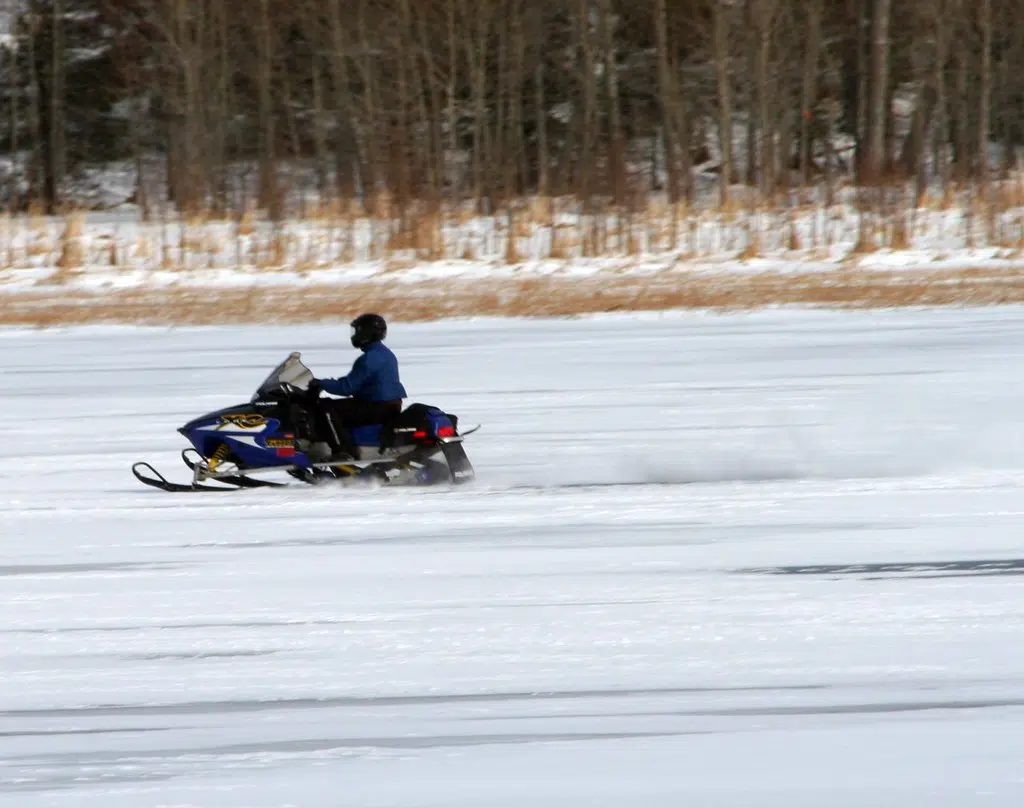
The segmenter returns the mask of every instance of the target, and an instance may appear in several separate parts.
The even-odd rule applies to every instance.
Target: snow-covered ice
[[[479,480],[465,489],[350,491],[305,488],[175,496],[142,487],[128,469],[139,458],[182,480],[178,426],[193,415],[245,399],[270,367],[296,348],[320,375],[344,372],[352,358],[345,328],[2,330],[0,520],[0,806],[146,806],[428,806],[439,808],[562,806],[1002,807],[1024,805],[1024,428],[1024,317],[1019,307],[1000,310],[615,316],[565,321],[472,321],[391,327],[410,394],[485,425],[466,444]]]

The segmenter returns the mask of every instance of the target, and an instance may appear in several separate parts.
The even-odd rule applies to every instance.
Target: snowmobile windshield
[[[277,366],[258,388],[251,400],[267,397],[275,393],[285,391],[286,385],[303,390],[307,389],[309,383],[313,377],[313,373],[302,363],[300,352],[292,352],[284,362]]]

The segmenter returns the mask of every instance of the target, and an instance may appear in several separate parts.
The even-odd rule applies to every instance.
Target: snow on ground
[[[732,213],[704,209],[676,214],[665,204],[628,218],[583,216],[563,200],[554,214],[536,201],[512,215],[427,217],[411,216],[404,228],[395,220],[322,214],[274,223],[256,218],[242,222],[169,219],[142,222],[135,206],[63,218],[31,217],[0,218],[0,294],[56,289],[62,292],[182,287],[241,288],[376,282],[390,284],[547,277],[643,276],[658,272],[703,273],[826,272],[842,267],[884,272],[896,269],[960,270],[964,269],[1019,270],[1023,267],[1024,211],[1014,208],[988,219],[961,207],[884,213],[862,212],[851,201],[838,205]],[[896,222],[904,229],[901,237],[896,237]]]
[[[3,330],[0,534],[0,806],[149,806],[425,806],[451,808],[545,806],[1016,807],[1024,802],[1024,600],[1024,511],[1021,410],[1024,317],[1018,307],[997,310],[617,316],[565,321],[471,321],[392,327],[409,391],[485,426],[467,444],[479,477],[468,489],[361,492],[294,487],[213,495],[172,495],[144,488],[128,472],[142,458],[182,480],[177,426],[200,412],[245,399],[270,367],[294,348],[322,375],[343,370],[352,357],[343,328]]]

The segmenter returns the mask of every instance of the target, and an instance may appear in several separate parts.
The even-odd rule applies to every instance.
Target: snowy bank
[[[218,288],[291,287],[374,283],[387,284],[537,278],[577,279],[632,276],[641,278],[669,271],[695,273],[825,272],[852,269],[876,272],[913,268],[932,270],[1016,270],[1024,268],[1024,207],[982,217],[965,208],[901,210],[885,215],[845,205],[758,211],[692,211],[653,203],[640,214],[584,215],[548,199],[496,217],[428,214],[402,219],[370,219],[353,211],[329,210],[305,218],[271,222],[248,216],[234,221],[177,218],[143,222],[134,207],[65,217],[21,217],[0,219],[0,291],[10,293],[54,287],[86,291],[194,286]]]

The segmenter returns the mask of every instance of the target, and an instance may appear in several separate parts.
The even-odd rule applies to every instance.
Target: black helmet
[[[382,316],[372,313],[363,313],[350,323],[352,329],[351,342],[354,347],[361,349],[374,342],[382,340],[387,336],[387,325],[385,320]]]

